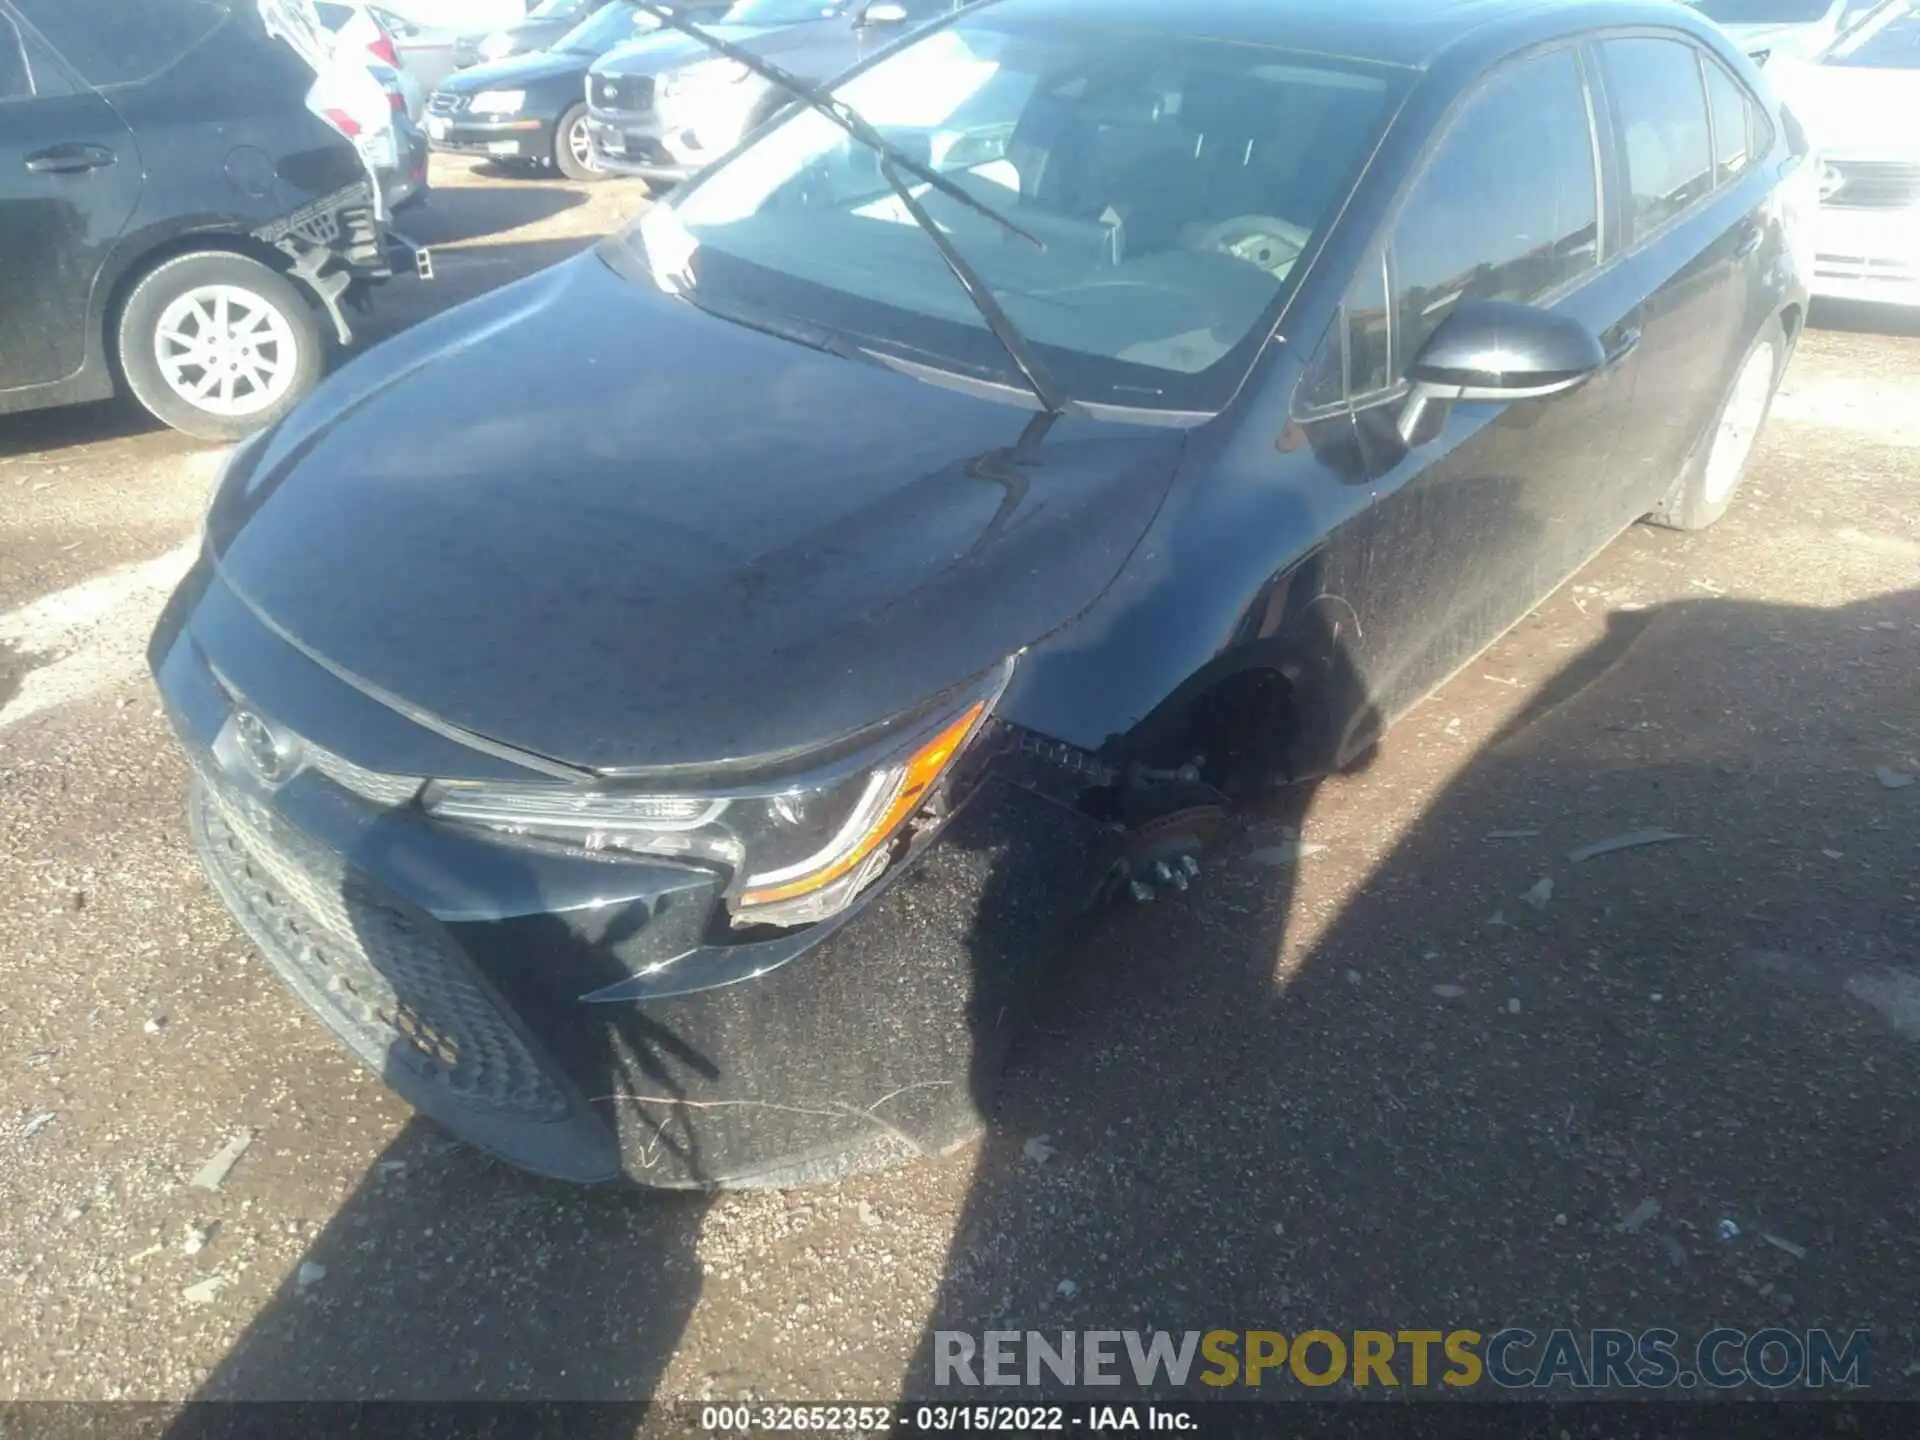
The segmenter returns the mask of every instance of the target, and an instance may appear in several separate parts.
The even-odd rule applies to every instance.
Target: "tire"
[[[1723,518],[1739,489],[1778,386],[1787,353],[1786,335],[1779,321],[1771,319],[1747,351],[1711,427],[1668,496],[1644,518],[1651,524],[1682,531],[1702,531]]]
[[[606,179],[606,172],[593,163],[591,143],[586,130],[588,107],[582,102],[573,105],[562,115],[554,130],[553,164],[566,179],[578,182],[596,182]]]
[[[292,282],[259,261],[227,251],[200,251],[168,259],[140,279],[120,312],[114,344],[120,369],[132,394],[147,411],[170,427],[201,439],[232,443],[274,423],[287,414],[318,384],[324,369],[324,342],[311,306]],[[228,316],[220,350],[203,363],[197,337],[214,332],[221,316]],[[233,368],[218,376],[211,360],[218,358]]]

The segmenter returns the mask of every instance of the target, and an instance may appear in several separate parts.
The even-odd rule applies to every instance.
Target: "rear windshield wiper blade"
[[[638,7],[782,88],[878,154],[880,172],[916,224],[927,234],[992,333],[1011,358],[1048,414],[1062,415],[1071,401],[977,272],[923,206],[899,172],[904,170],[1044,250],[1044,242],[940,173],[924,166],[889,140],[851,106],[781,67],[706,31],[667,9],[644,3]]]
[[[853,138],[882,155],[927,184],[1044,252],[1045,242],[1011,218],[895,145],[852,107],[816,85],[753,52],[714,35],[682,17],[678,12],[652,3],[640,3],[637,8],[780,87],[836,124]]]

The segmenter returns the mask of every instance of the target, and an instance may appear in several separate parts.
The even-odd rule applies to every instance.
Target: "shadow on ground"
[[[1352,870],[1299,896],[1272,852],[1338,788],[1343,814],[1389,813],[1408,758],[1391,740],[1373,772],[1293,797],[1298,813],[1250,826],[1225,844],[1191,903],[1117,914],[1072,959],[1019,1050],[905,1394],[956,1398],[935,1367],[937,1330],[1138,1330],[1475,1329],[1666,1325],[1691,1341],[1716,1325],[1875,1330],[1875,1386],[1903,1387],[1920,1287],[1911,1248],[1920,1213],[1909,1178],[1920,1153],[1919,789],[1885,789],[1876,769],[1920,762],[1920,591],[1835,611],[1711,601],[1625,615],[1467,766],[1375,867],[1332,850],[1303,864]],[[1568,854],[1587,843],[1657,827],[1692,837],[1573,863]],[[1035,1134],[1055,1149],[1043,1165],[1024,1151]],[[1266,1393],[1311,1394],[1280,1372]],[[1554,889],[1538,909],[1521,898],[1546,879]]]
[[[1691,1340],[1713,1326],[1874,1329],[1876,1393],[1900,1388],[1920,1289],[1912,1247],[1920,1216],[1911,1180],[1920,1149],[1920,916],[1915,889],[1920,790],[1886,788],[1876,769],[1920,765],[1920,595],[1909,591],[1834,611],[1709,600],[1616,617],[1614,631],[1461,768],[1436,801],[1367,856],[1363,836],[1298,863],[1327,870],[1300,894],[1282,848],[1338,788],[1344,817],[1388,814],[1419,760],[1389,739],[1380,762],[1233,827],[1188,899],[1109,913],[1078,940],[1016,1050],[905,1394],[951,1398],[933,1367],[936,1330],[1475,1329],[1666,1325]],[[656,1390],[698,1299],[701,1197],[567,1190],[515,1174],[450,1146],[416,1122],[335,1215],[307,1257],[327,1278],[309,1291],[292,1275],[204,1386],[202,1398],[414,1397],[645,1398]],[[1572,863],[1577,846],[1654,827],[1691,837]],[[1545,879],[1554,890],[1537,909],[1520,898]],[[1041,1164],[1025,1148],[1039,1134],[1055,1152]],[[1264,1393],[1302,1393],[1283,1376]]]
[[[1920,307],[1905,307],[1821,298],[1813,303],[1809,324],[1818,329],[1864,334],[1899,336],[1920,336]]]
[[[426,203],[395,216],[394,227],[421,245],[443,245],[476,240],[548,221],[588,203],[586,188],[561,182],[534,183],[511,186],[451,186],[432,191]],[[483,167],[480,173],[492,173]]]

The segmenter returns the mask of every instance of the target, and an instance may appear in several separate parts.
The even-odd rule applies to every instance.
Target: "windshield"
[[[599,55],[634,37],[634,7],[625,3],[612,3],[601,8],[576,26],[552,46],[553,50]]]
[[[1884,19],[1876,17],[1859,32],[1843,41],[1827,59],[1826,63],[1842,66],[1909,70],[1920,69],[1920,14],[1910,8],[1895,7]]]
[[[1232,394],[1291,286],[1295,265],[1345,197],[1404,86],[1400,72],[1189,35],[1060,25],[1050,6],[1046,24],[993,8],[962,17],[852,77],[835,91],[890,140],[1044,241],[1044,250],[918,181],[913,191],[1063,386],[1079,400],[1186,410],[1217,410]],[[1023,383],[939,252],[880,174],[875,154],[814,110],[799,110],[648,214],[622,238],[664,287],[753,307],[1012,384]]]
[[[1768,25],[1802,23],[1812,24],[1823,20],[1832,6],[1832,0],[1693,0],[1699,11],[1720,24],[1735,25]]]
[[[725,12],[724,21],[730,25],[782,27],[835,16],[848,8],[849,0],[741,0]]]

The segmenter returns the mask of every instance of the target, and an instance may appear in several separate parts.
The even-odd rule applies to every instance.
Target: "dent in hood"
[[[623,769],[719,763],[823,743],[919,705],[1073,619],[1111,583],[1159,508],[1179,456],[1180,431],[1066,419],[1018,466],[1006,454],[1033,412],[731,325],[614,274],[589,254],[421,326],[345,368],[239,466],[208,520],[221,577],[277,629],[336,668],[466,731],[578,766]]]

